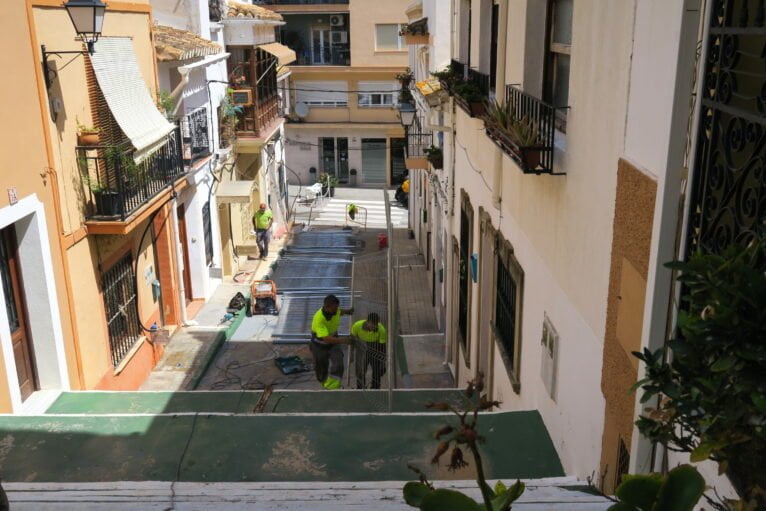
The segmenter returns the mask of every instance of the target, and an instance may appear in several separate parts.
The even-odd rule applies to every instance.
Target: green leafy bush
[[[766,506],[766,242],[762,236],[746,246],[732,245],[721,254],[695,254],[686,262],[667,263],[668,268],[680,271],[679,281],[683,286],[684,305],[678,316],[678,335],[667,344],[672,357],[667,357],[663,349],[634,354],[646,364],[646,377],[635,384],[643,390],[642,403],[653,403],[637,421],[641,433],[672,450],[690,453],[693,463],[709,459],[718,462],[720,473],[727,473],[742,499],[750,506]]]
[[[616,492],[619,502],[611,506],[607,511],[692,511],[702,496],[705,489],[705,481],[695,468],[689,465],[683,465],[675,468],[665,475],[655,473],[646,475],[625,475]]]

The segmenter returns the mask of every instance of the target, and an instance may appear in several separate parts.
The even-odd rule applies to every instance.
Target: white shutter
[[[311,105],[344,106],[348,104],[348,81],[294,81],[294,87],[296,90],[296,102],[302,102]]]

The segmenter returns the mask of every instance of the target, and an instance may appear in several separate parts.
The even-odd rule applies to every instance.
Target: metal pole
[[[355,343],[351,342],[353,343],[349,345],[348,354],[347,388],[350,388],[351,384],[352,362],[354,361],[355,349]],[[354,257],[352,257],[351,266],[351,277],[350,294],[351,292],[350,305],[351,309],[355,308],[354,307]],[[353,326],[353,314],[351,322]]]
[[[388,401],[388,410],[390,414],[393,410],[393,372],[394,368],[393,359],[394,354],[393,347],[395,341],[396,329],[394,314],[393,297],[393,283],[392,251],[393,243],[392,236],[393,232],[391,221],[390,202],[387,191],[384,191],[384,199],[387,227],[388,244],[387,253],[387,288],[388,292],[387,301],[387,315],[389,319],[387,345],[386,349],[387,355],[386,365],[387,363]]]

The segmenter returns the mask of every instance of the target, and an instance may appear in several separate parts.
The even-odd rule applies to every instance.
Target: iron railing
[[[165,142],[149,156],[138,162],[134,159],[135,155],[134,151],[120,146],[81,146],[77,148],[80,171],[83,182],[90,190],[91,208],[85,217],[89,219],[106,220],[125,219],[165,189],[178,178],[187,172],[182,159],[182,138],[178,125],[168,136]]]
[[[330,47],[328,46],[313,51],[309,49],[304,50],[296,53],[296,61],[295,65],[306,66],[350,66],[350,48],[348,44]]]
[[[451,59],[450,67],[455,75],[461,80],[466,78],[465,72],[466,65],[457,60]]]
[[[558,175],[563,173],[554,171],[553,162],[557,112],[569,107],[555,107],[509,84],[506,88],[506,104],[510,105],[511,113],[515,121],[523,121],[529,129],[536,131],[537,135],[535,141],[526,145],[522,145],[492,123],[488,121],[486,125],[486,133],[502,150],[518,163],[523,173],[538,174],[549,174]]]
[[[427,157],[426,149],[430,147],[433,143],[433,133],[424,133],[417,131],[415,132],[409,132],[407,135],[406,158],[423,158]]]
[[[486,74],[480,72],[474,69],[468,69],[467,80],[473,83],[478,86],[484,96],[488,96],[490,92],[490,76]]]
[[[196,110],[179,121],[181,127],[181,131],[183,142],[183,160],[185,165],[189,166],[193,166],[195,162],[210,155],[211,153],[211,148],[209,132],[209,119],[208,110],[205,106]]]
[[[117,367],[141,337],[137,305],[137,298],[134,280],[135,278],[132,257],[128,254],[120,260],[110,269],[102,274],[101,284],[107,322],[110,350],[113,366]]]

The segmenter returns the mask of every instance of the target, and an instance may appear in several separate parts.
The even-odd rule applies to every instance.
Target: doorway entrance
[[[18,246],[14,226],[10,226],[0,231],[0,277],[2,281],[8,324],[11,335],[11,339],[19,387],[22,401],[29,397],[34,391],[39,389],[29,326],[28,321],[28,315],[21,276],[18,254]]]
[[[177,208],[177,215],[179,230],[179,237],[181,245],[184,268],[183,273],[185,297],[186,305],[187,305],[193,301],[193,295],[191,287],[191,283],[189,255],[186,220],[185,215],[185,204],[180,204]]]
[[[405,149],[406,139],[402,138],[392,138],[390,141],[390,179],[391,185],[399,185],[407,178],[408,174],[405,164]]]
[[[367,185],[385,185],[387,176],[386,167],[386,147],[387,143],[385,138],[381,139],[361,139],[362,155],[363,184]]]
[[[335,176],[338,180],[338,184],[348,184],[349,180],[348,147],[348,138],[342,137],[335,138],[329,137],[323,137],[319,139],[321,172],[324,172],[331,176]]]
[[[317,65],[326,65],[331,63],[331,38],[330,33],[331,31],[329,26],[313,26],[311,29],[312,64]]]

